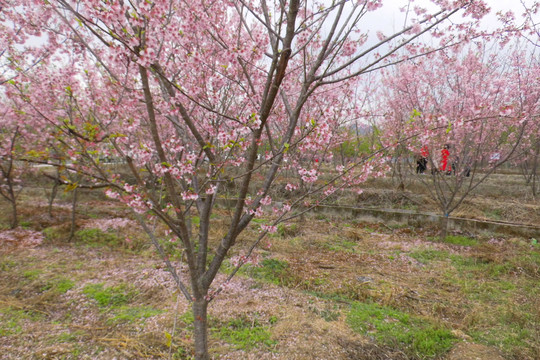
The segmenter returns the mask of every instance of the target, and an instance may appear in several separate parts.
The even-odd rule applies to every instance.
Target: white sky
[[[387,33],[395,32],[403,28],[405,18],[405,14],[399,11],[399,8],[406,7],[409,2],[408,0],[383,0],[383,7],[375,12],[376,16],[372,16],[364,19],[366,27],[372,32],[380,30]],[[509,10],[513,11],[517,18],[525,11],[520,0],[484,0],[491,9],[491,13],[482,19],[482,24],[488,29],[494,29],[498,24],[495,13],[499,11],[505,12]],[[411,12],[409,19],[415,15],[412,10],[415,5],[436,11],[438,9],[428,0],[414,0],[409,3]],[[523,1],[528,4],[532,2],[532,0]],[[457,21],[460,15],[454,18]],[[410,25],[410,20],[407,24]]]

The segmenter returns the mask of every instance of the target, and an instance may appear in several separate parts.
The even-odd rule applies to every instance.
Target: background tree
[[[463,55],[440,52],[415,63],[404,64],[386,78],[387,90],[387,106],[392,109],[391,115],[385,122],[386,143],[397,147],[406,142],[410,154],[419,155],[423,146],[428,150],[428,172],[430,176],[419,177],[438,205],[442,214],[441,238],[446,237],[448,217],[464,200],[481,183],[501,165],[519,154],[518,148],[528,127],[538,112],[539,93],[533,81],[536,72],[521,60],[524,55],[518,53],[506,62],[500,62],[497,56],[486,50],[485,45],[479,44]]]

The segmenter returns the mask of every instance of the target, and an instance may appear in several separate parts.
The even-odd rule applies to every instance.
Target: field
[[[210,350],[213,357],[225,359],[486,359],[540,359],[540,238],[508,236],[504,234],[455,232],[441,242],[434,227],[365,222],[316,212],[280,227],[255,254],[261,259],[258,266],[245,266],[227,288],[210,305]],[[8,203],[0,202],[0,276],[0,359],[190,359],[193,347],[191,336],[193,317],[184,298],[176,292],[172,279],[127,208],[106,199],[101,192],[81,192],[77,213],[77,232],[69,242],[71,193],[61,194],[53,206],[52,217],[47,212],[47,190],[32,186],[23,192],[19,200],[21,226],[14,231],[6,230],[9,218]],[[516,175],[496,174],[457,210],[456,216],[536,225],[540,224],[540,206]],[[362,195],[336,199],[336,203],[358,206],[396,208],[435,213],[436,207],[413,178],[404,192],[395,191],[391,179],[377,179],[368,182]],[[228,223],[228,211],[220,208],[215,215],[212,237],[216,241]],[[257,223],[244,233],[234,255],[242,254],[257,234]],[[169,247],[169,256],[185,276],[182,254]],[[222,270],[224,274],[232,269],[227,263]],[[222,283],[225,276],[220,274],[216,283]]]

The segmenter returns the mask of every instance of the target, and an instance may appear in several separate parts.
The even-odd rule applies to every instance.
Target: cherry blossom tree
[[[41,37],[46,58],[36,54],[25,61],[33,64],[36,58],[42,59],[27,70],[9,69],[17,74],[6,83],[26,106],[21,118],[32,119],[40,133],[65,156],[62,165],[91,180],[96,185],[109,185],[108,195],[129,205],[159,251],[163,250],[155,234],[147,224],[149,219],[158,219],[169,228],[171,239],[184,251],[189,272],[184,278],[165,257],[166,264],[179,289],[191,303],[194,316],[195,358],[208,359],[207,322],[208,305],[225,284],[214,284],[217,273],[242,233],[255,217],[264,217],[267,221],[239,266],[248,259],[251,252],[268,232],[276,231],[276,225],[299,212],[314,193],[323,198],[346,186],[356,186],[373,171],[373,164],[362,162],[340,166],[330,178],[321,183],[321,161],[330,157],[332,148],[345,139],[336,130],[360,107],[353,91],[368,73],[457,44],[477,35],[475,24],[489,9],[481,0],[432,1],[440,9],[432,13],[416,6],[403,28],[395,33],[370,35],[363,27],[364,21],[383,6],[380,0],[324,2],[179,1],[167,0],[143,1],[57,1],[13,0],[5,4],[7,40],[32,35]],[[211,217],[218,197],[225,192],[225,184],[232,181],[238,185],[228,227],[218,239],[210,239]],[[288,192],[303,187],[303,192],[285,202],[277,203],[273,197],[277,176],[287,168],[296,171],[299,180],[285,185]],[[109,169],[101,160],[106,157],[122,158],[130,170],[133,181],[128,181]],[[434,36],[436,45],[424,45],[421,40],[427,34]],[[197,228],[191,220],[195,215],[201,220]]]
[[[448,217],[464,200],[469,194],[502,164],[519,155],[519,146],[529,126],[534,123],[538,112],[539,90],[534,80],[538,72],[523,61],[524,55],[520,52],[503,62],[494,53],[490,53],[483,43],[472,47],[464,55],[442,52],[413,63],[403,64],[393,72],[386,74],[387,105],[392,111],[384,123],[386,143],[395,147],[406,144],[410,154],[427,157],[430,176],[419,177],[442,212],[441,239],[446,237]]]

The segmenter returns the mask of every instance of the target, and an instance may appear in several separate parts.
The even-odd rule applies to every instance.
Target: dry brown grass
[[[540,278],[540,264],[532,256],[540,251],[527,239],[479,237],[475,246],[463,246],[435,241],[436,229],[401,228],[307,215],[305,219],[288,224],[279,234],[269,238],[271,250],[256,250],[263,258],[281,261],[289,266],[276,284],[264,278],[250,278],[250,272],[239,274],[231,286],[211,304],[211,353],[217,359],[414,359],[406,349],[374,342],[368,335],[354,333],[346,321],[350,305],[356,301],[373,303],[395,309],[439,324],[452,330],[456,338],[471,343],[483,343],[483,347],[468,349],[461,345],[451,352],[449,359],[453,360],[479,349],[489,354],[502,354],[512,360],[533,360],[540,351],[540,344],[519,342],[519,329],[526,329],[531,335],[540,335],[540,295],[535,285]],[[150,248],[108,247],[101,243],[84,245],[76,239],[70,244],[64,242],[69,229],[68,199],[60,199],[52,218],[47,217],[45,202],[22,196],[22,218],[32,230],[48,229],[55,237],[36,247],[0,247],[0,337],[0,354],[7,359],[33,358],[56,359],[135,359],[144,358],[167,359],[169,355],[169,337],[176,317],[177,325],[171,344],[178,358],[189,358],[193,348],[190,324],[186,314],[190,305],[181,297],[179,301],[172,280],[161,262]],[[534,202],[519,204],[518,199],[488,198],[493,188],[487,187],[464,205],[457,214],[481,218],[490,214],[514,221],[524,218],[537,219],[538,204]],[[250,319],[267,329],[275,346],[240,347],[218,336],[218,331],[233,319]],[[408,193],[397,194],[374,183],[359,200],[390,207],[415,206],[418,210],[433,209],[434,205],[413,187]],[[128,216],[129,211],[96,196],[82,197],[78,218],[79,227],[94,219]],[[89,284],[102,284],[106,287],[126,286],[135,292],[123,306],[101,308],[83,292]],[[212,245],[217,243],[229,225],[230,211],[218,209],[211,230]],[[243,232],[233,255],[246,250],[259,233],[257,224]],[[145,319],[140,315],[117,320],[125,309],[147,309],[161,310]],[[58,282],[66,279],[72,280],[74,286],[63,292],[58,290]],[[492,332],[507,343],[500,345],[488,335]],[[221,274],[215,281],[216,287],[226,279]],[[500,186],[501,176],[488,186]],[[129,229],[129,236],[137,236],[137,229]],[[185,266],[180,264],[178,269],[186,277]],[[512,186],[509,196],[520,195]]]

